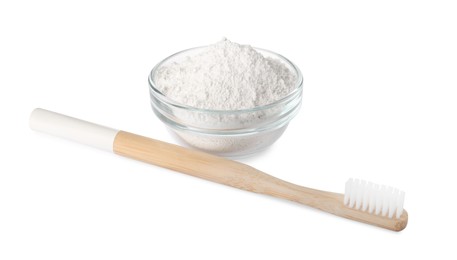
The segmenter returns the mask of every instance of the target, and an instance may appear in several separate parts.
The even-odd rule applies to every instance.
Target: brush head
[[[366,211],[371,214],[379,215],[390,218],[400,218],[403,212],[403,205],[405,197],[405,193],[395,188],[383,185],[380,185],[365,181],[351,178],[346,183],[345,187],[344,204],[348,207],[363,211]]]

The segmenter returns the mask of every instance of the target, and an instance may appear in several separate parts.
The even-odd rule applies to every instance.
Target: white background
[[[457,231],[456,189],[457,157],[457,11],[455,1],[279,1],[272,3],[266,1],[168,1],[1,1],[0,6],[0,108],[1,118],[0,209],[0,259],[296,259],[333,258],[372,259],[457,258],[454,237]],[[146,77],[153,66],[168,55],[186,48],[214,43],[224,36],[237,42],[273,50],[289,58],[300,67],[304,75],[303,107],[281,139],[268,151],[242,161],[276,176],[309,187],[341,192],[347,177],[357,177],[402,188],[406,193],[405,207],[410,215],[409,225],[403,232],[397,233],[342,219],[296,204],[211,183],[31,131],[28,127],[28,117],[33,108],[40,107],[170,142],[175,142],[150,109]]]

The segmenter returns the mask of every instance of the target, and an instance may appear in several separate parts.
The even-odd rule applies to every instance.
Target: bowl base
[[[273,130],[240,135],[229,135],[225,136],[204,134],[167,127],[169,131],[175,138],[178,142],[181,145],[197,149],[211,154],[234,159],[249,157],[266,149],[279,139],[289,124],[283,126]]]

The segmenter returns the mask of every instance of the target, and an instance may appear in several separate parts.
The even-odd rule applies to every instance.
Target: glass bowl
[[[267,50],[254,48],[265,57],[270,57],[280,61],[296,75],[296,82],[294,88],[288,95],[281,99],[269,104],[248,109],[234,110],[212,110],[193,107],[178,103],[170,99],[161,93],[156,86],[155,77],[158,69],[165,65],[184,59],[189,56],[194,55],[204,50],[206,46],[185,50],[172,55],[157,64],[152,70],[148,77],[151,104],[153,111],[158,117],[175,135],[179,140],[192,147],[214,154],[227,157],[244,157],[260,151],[270,146],[282,135],[291,120],[297,113],[301,105],[303,80],[302,75],[298,67],[283,56]]]

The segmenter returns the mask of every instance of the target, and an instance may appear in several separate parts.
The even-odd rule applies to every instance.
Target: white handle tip
[[[113,145],[114,139],[118,132],[118,130],[99,125],[71,117],[60,114],[40,108],[36,108],[32,112],[29,119],[29,125],[32,130],[43,132],[78,142],[101,149],[109,151],[113,151]]]

